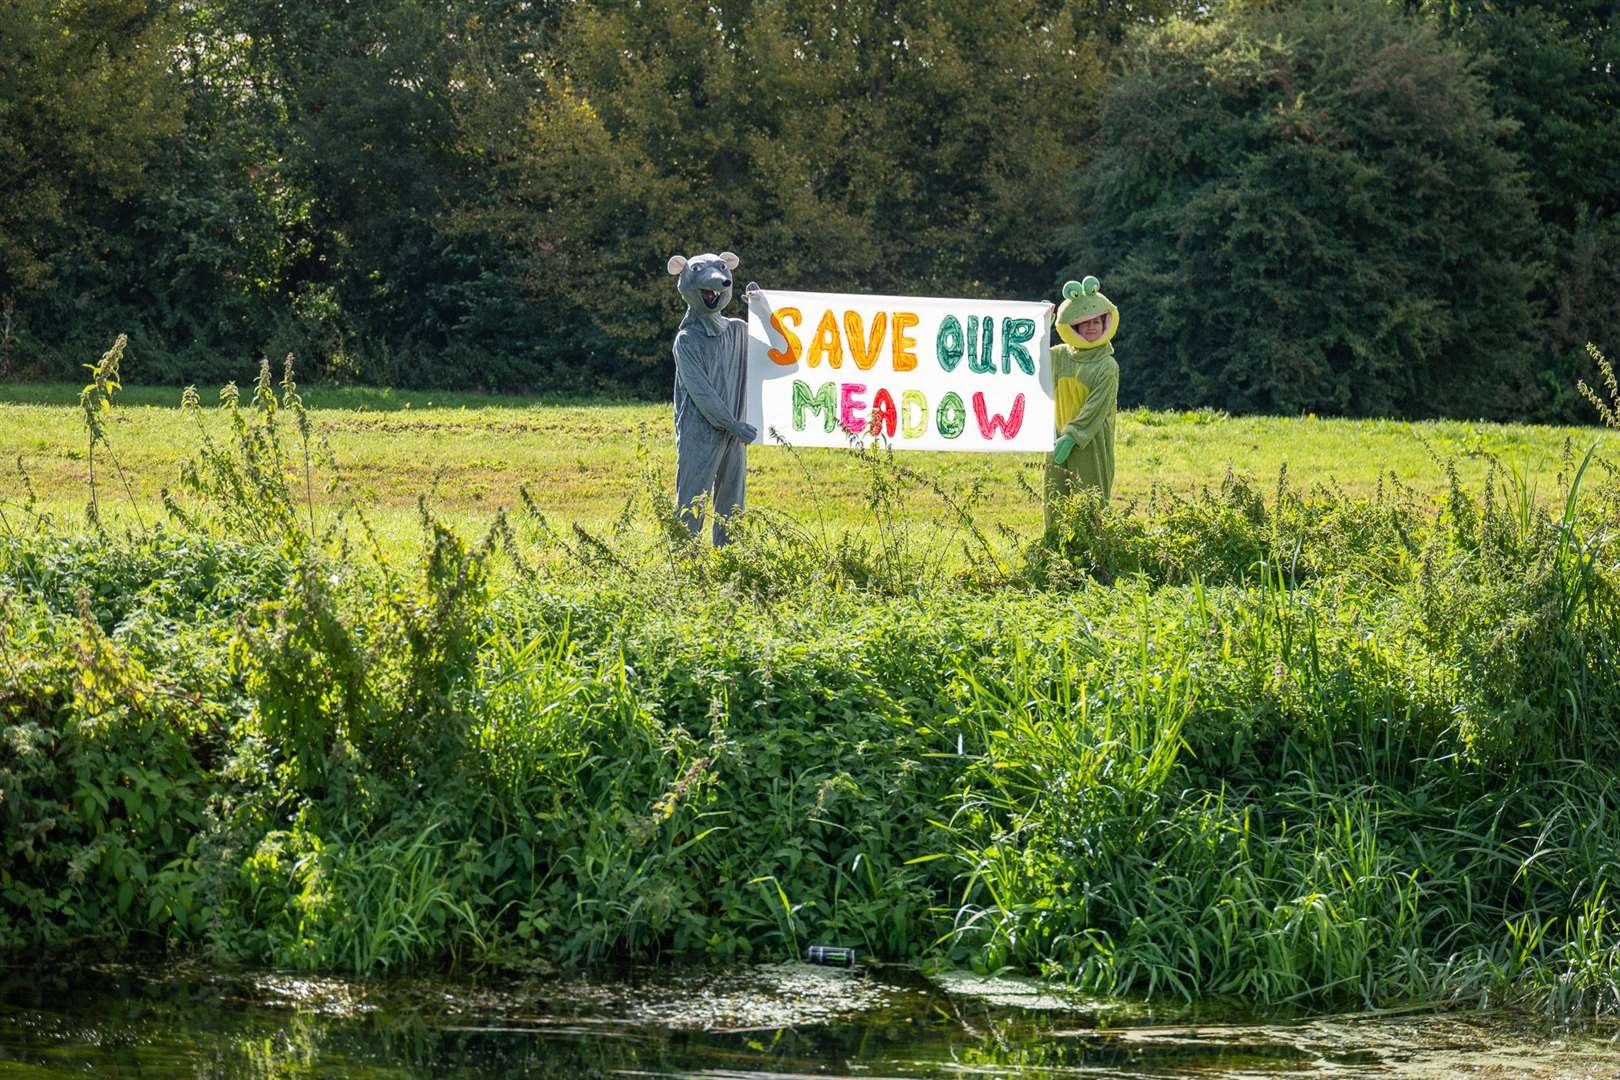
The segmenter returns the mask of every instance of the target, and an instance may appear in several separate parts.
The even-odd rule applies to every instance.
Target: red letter
[[[1003,432],[1003,437],[1008,440],[1015,438],[1021,427],[1025,406],[1025,396],[1022,392],[1017,395],[1010,413],[1004,420],[1002,416],[989,414],[983,392],[976,392],[973,396],[973,405],[978,426],[984,439],[989,441],[998,429]]]
[[[881,433],[891,440],[894,436],[897,424],[897,409],[890,393],[886,388],[880,388],[872,401],[870,425],[873,434]]]

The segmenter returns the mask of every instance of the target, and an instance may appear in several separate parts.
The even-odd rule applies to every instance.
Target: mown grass
[[[343,486],[315,504],[328,470],[301,401],[275,393],[266,376],[256,406],[225,410],[185,455],[169,503],[140,529],[95,528],[11,512],[0,530],[0,942],[26,946],[94,935],[162,941],[256,963],[365,972],[444,964],[579,964],[610,957],[782,958],[812,941],[857,945],[874,955],[1037,972],[1100,992],[1317,1006],[1514,1003],[1569,1017],[1620,1012],[1620,780],[1620,472],[1601,447],[1551,445],[1549,475],[1534,488],[1510,458],[1438,467],[1438,487],[1370,481],[1364,493],[1301,481],[1297,464],[1259,480],[1215,469],[1213,483],[1109,507],[1079,496],[1049,544],[1000,528],[984,510],[1016,501],[877,452],[843,456],[857,518],[812,480],[794,514],[757,504],[722,551],[688,543],[645,459],[622,459],[641,489],[605,526],[555,519],[533,500],[477,531],[419,505],[410,539],[378,540],[371,497]],[[121,430],[99,413],[98,505],[124,499],[112,460]]]
[[[672,487],[674,441],[666,404],[592,403],[337,387],[305,394],[312,419],[334,451],[338,477],[370,507],[379,533],[405,544],[413,532],[417,500],[424,495],[437,512],[470,528],[486,528],[498,508],[516,509],[524,485],[546,516],[562,526],[608,529],[649,481]],[[1230,417],[1208,412],[1166,413],[1133,410],[1122,413],[1118,434],[1119,498],[1143,500],[1155,486],[1183,494],[1218,483],[1227,470],[1272,479],[1284,465],[1299,483],[1333,483],[1351,495],[1370,495],[1391,478],[1422,493],[1437,494],[1450,482],[1442,462],[1452,462],[1462,482],[1477,490],[1494,460],[1511,462],[1539,482],[1542,498],[1551,497],[1550,480],[1569,441],[1588,442],[1602,430],[1514,425]],[[87,450],[76,386],[0,386],[0,499],[16,502],[22,486],[14,464],[19,457],[33,480],[41,508],[66,523],[83,516]],[[865,474],[851,454],[807,449],[796,459],[778,445],[751,448],[748,496],[752,507],[843,530],[870,524]],[[135,503],[149,519],[160,512],[159,492],[174,486],[178,465],[199,446],[195,424],[180,410],[178,390],[133,388],[118,393],[118,407],[108,421],[108,442],[127,472]],[[1025,486],[1038,490],[1040,462],[1035,455],[908,455],[905,464],[953,491],[984,490],[975,514],[984,525],[1033,533],[1040,528],[1040,507]],[[225,431],[224,415],[211,399],[201,414],[216,436]],[[113,521],[133,517],[127,499],[106,500]],[[939,501],[918,497],[917,514],[943,514]]]

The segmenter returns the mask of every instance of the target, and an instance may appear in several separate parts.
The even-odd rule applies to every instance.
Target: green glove
[[[1061,465],[1071,453],[1076,442],[1072,436],[1065,434],[1058,439],[1054,445],[1053,456],[1054,462]]]

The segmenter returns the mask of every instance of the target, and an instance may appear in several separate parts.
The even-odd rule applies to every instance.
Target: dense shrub
[[[1387,4],[1312,3],[1265,8],[1204,23],[1174,21],[1137,41],[1126,72],[1109,84],[1102,102],[1098,151],[1084,168],[1079,193],[1081,220],[1063,235],[1070,276],[1096,272],[1124,312],[1116,345],[1133,366],[1127,394],[1152,407],[1214,406],[1236,412],[1498,417],[1522,415],[1544,357],[1530,295],[1542,272],[1542,253],[1523,168],[1499,143],[1509,130],[1489,109],[1486,89],[1465,52]]]
[[[9,532],[0,541],[0,942],[21,946],[92,935],[184,943],[248,962],[361,972],[450,963],[573,964],[608,958],[792,956],[808,940],[856,943],[876,955],[1038,971],[1107,993],[1232,994],[1257,1002],[1532,1001],[1561,1012],[1609,1008],[1619,976],[1609,934],[1620,790],[1607,765],[1620,750],[1617,473],[1597,457],[1568,461],[1566,504],[1549,512],[1504,470],[1478,495],[1456,486],[1434,506],[1396,489],[1366,499],[1229,477],[1217,490],[1120,509],[1076,499],[1048,546],[961,529],[968,558],[945,565],[912,559],[914,535],[940,526],[891,517],[923,481],[881,454],[867,454],[881,528],[833,539],[755,516],[720,553],[694,546],[659,505],[611,539],[557,533],[526,511],[470,544],[424,512],[419,558],[360,557],[345,528],[315,535],[289,498],[297,418],[263,376],[253,408],[233,413],[233,444],[205,447],[169,525],[125,537]]]

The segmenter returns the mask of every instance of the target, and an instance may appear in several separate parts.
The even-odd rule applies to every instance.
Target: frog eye
[[[1100,289],[1100,281],[1094,276],[1087,275],[1080,283],[1079,290],[1088,295],[1095,294]]]
[[[1062,293],[1065,299],[1073,299],[1080,295],[1082,288],[1081,282],[1071,280],[1065,283],[1062,288]],[[1096,279],[1087,279],[1093,281]]]

